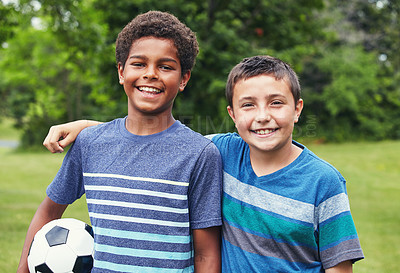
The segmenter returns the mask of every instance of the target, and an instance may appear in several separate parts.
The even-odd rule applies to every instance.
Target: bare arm
[[[52,220],[61,218],[62,215],[68,205],[61,205],[54,202],[47,196],[42,202],[38,208],[34,216],[28,229],[25,241],[22,252],[21,257],[17,271],[17,273],[27,273],[28,269],[27,258],[30,246],[34,236],[39,229],[44,225]]]
[[[195,254],[194,263],[195,273],[217,273],[221,272],[221,266],[220,243],[220,227],[212,227],[208,228],[202,229],[197,229],[193,230],[194,250],[194,256]]]
[[[351,273],[353,272],[352,267],[352,262],[350,261],[345,261],[333,267],[326,269],[325,273]]]
[[[102,122],[87,120],[79,120],[71,122],[57,125],[51,127],[43,143],[43,144],[50,152],[55,153],[59,153],[63,152],[65,147],[72,143],[83,129],[91,126],[100,124]]]

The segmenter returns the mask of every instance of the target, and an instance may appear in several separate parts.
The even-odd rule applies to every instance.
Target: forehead
[[[233,100],[238,99],[249,96],[258,98],[262,98],[268,96],[275,95],[279,95],[285,97],[293,97],[288,81],[284,79],[278,80],[272,75],[263,74],[256,76],[239,80],[235,85],[233,89]]]
[[[149,36],[150,37],[145,37],[135,40],[132,44],[130,49],[128,58],[132,56],[139,56],[151,58],[161,58],[165,57],[172,58],[179,62],[177,47],[173,44],[175,43],[170,39],[153,37]]]

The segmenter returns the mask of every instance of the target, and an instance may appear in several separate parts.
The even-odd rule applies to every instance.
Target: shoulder
[[[119,118],[113,120],[109,122],[107,122],[97,125],[88,127],[82,130],[78,136],[76,141],[80,142],[84,142],[88,141],[92,142],[97,138],[101,136],[114,135],[119,130],[119,126],[124,122],[124,118]]]
[[[224,142],[234,141],[238,141],[242,140],[242,139],[239,134],[235,133],[218,133],[220,134],[215,134],[207,135],[206,137],[210,139],[214,142],[221,142],[226,141]]]
[[[344,193],[347,194],[346,187],[346,180],[338,170],[332,165],[319,157],[306,147],[303,145],[304,149],[301,156],[301,160],[295,166],[298,179],[302,179],[304,181],[309,181],[315,188],[317,195],[317,203],[319,203],[326,199],[336,195]]]
[[[221,152],[224,151],[234,150],[242,148],[247,145],[246,144],[240,136],[236,133],[225,133],[223,134],[216,134],[205,136],[210,139],[211,139]]]
[[[179,121],[176,121],[173,125],[166,130],[157,134],[152,136],[152,141],[155,147],[164,147],[173,155],[178,157],[189,158],[196,160],[200,157],[221,157],[218,150],[211,140],[205,137],[199,133],[194,131]]]
[[[319,157],[310,150],[306,148],[308,152],[307,155],[307,164],[310,165],[309,167],[320,173],[326,177],[331,177],[340,180],[340,181],[345,182],[344,178],[341,174],[333,165]]]
[[[215,146],[210,138],[204,136],[199,133],[194,131],[185,125],[177,121],[176,124],[176,128],[173,132],[173,137],[178,145],[186,145],[191,147],[195,149],[203,149],[206,147],[211,146],[211,147]]]

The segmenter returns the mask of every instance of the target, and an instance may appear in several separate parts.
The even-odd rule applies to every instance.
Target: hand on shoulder
[[[43,143],[43,144],[50,152],[55,153],[62,153],[67,146],[74,142],[79,133],[85,128],[91,126],[96,125],[102,123],[97,121],[83,120],[74,121],[58,125],[52,126],[49,131]]]

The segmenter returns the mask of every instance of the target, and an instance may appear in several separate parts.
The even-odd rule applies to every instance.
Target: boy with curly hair
[[[18,272],[28,272],[27,257],[29,246],[36,231],[48,222],[61,217],[68,205],[85,194],[95,240],[93,272],[220,272],[221,181],[222,171],[220,154],[212,142],[175,120],[171,113],[174,100],[177,94],[183,91],[189,79],[198,51],[198,46],[195,34],[175,17],[165,12],[152,11],[135,17],[119,34],[116,43],[116,56],[119,80],[128,98],[128,116],[83,130],[67,154],[59,171],[47,190],[47,195],[35,214],[29,227],[22,253]]]

